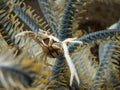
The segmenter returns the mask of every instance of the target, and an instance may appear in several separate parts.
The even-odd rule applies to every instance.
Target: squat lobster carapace
[[[78,83],[79,86],[80,83],[79,78],[77,72],[73,63],[70,57],[67,45],[67,43],[75,43],[84,44],[80,41],[73,41],[77,38],[70,38],[66,39],[63,41],[61,41],[57,38],[51,35],[47,35],[49,34],[42,32],[44,31],[40,31],[38,34],[34,32],[30,31],[24,31],[16,35],[16,37],[21,36],[26,36],[30,37],[36,41],[41,46],[43,50],[43,53],[49,57],[57,58],[59,54],[59,53],[63,53],[70,69],[71,75],[70,81],[70,85],[72,85],[73,79],[75,77]]]

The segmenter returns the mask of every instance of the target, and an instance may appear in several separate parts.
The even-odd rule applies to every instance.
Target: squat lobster
[[[76,81],[77,79],[78,84],[80,83],[78,75],[74,65],[70,57],[69,52],[67,47],[67,43],[75,43],[84,44],[80,41],[73,41],[77,38],[70,38],[66,39],[63,41],[61,41],[57,38],[52,35],[50,35],[46,32],[41,30],[40,31],[38,34],[34,32],[30,31],[24,31],[16,35],[15,37],[22,36],[26,36],[30,37],[35,40],[39,45],[40,43],[41,48],[42,46],[43,53],[45,56],[46,58],[47,56],[50,57],[56,58],[59,54],[59,53],[63,53],[65,57],[67,62],[70,69],[71,75],[70,81],[70,85],[72,85],[73,79],[75,75]]]

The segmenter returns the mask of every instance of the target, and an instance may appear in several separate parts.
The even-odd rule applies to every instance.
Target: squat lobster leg
[[[22,32],[17,34],[15,37],[24,36],[28,36],[34,38],[32,39],[36,38],[37,35],[33,32],[31,31],[24,31]]]
[[[42,59],[43,62],[46,66],[49,66],[52,67],[53,65],[47,62],[47,55],[46,55],[42,52],[39,55],[41,56],[39,58]],[[39,61],[36,61],[39,62]],[[38,60],[39,60],[39,59]],[[41,61],[41,60],[40,60]]]

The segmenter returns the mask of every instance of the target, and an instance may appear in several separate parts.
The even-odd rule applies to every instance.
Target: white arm
[[[79,86],[80,83],[79,78],[77,72],[73,63],[70,57],[68,49],[66,43],[63,42],[62,45],[63,43],[63,48],[65,57],[67,62],[70,69],[71,74],[70,81],[70,86],[72,86],[72,84],[74,76],[75,76],[76,79],[78,83]]]

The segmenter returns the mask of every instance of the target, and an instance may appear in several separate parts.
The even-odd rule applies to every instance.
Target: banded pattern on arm
[[[45,17],[45,18],[49,24],[49,25],[52,29],[52,31],[57,38],[59,34],[59,31],[60,27],[63,14],[64,7],[67,2],[67,0],[62,0],[58,3],[60,4],[56,3],[58,1],[48,0],[38,0],[38,1],[40,8],[42,11]]]
[[[8,50],[8,48],[4,46],[2,46],[2,51],[0,51],[0,87],[7,89],[7,90],[12,89],[18,89],[18,88],[20,89],[27,88],[31,86],[33,82],[33,74],[31,73],[30,68],[28,69],[29,68],[25,68],[29,65],[31,64],[29,63],[26,67],[22,66],[25,64],[21,65],[23,64],[21,63],[23,59],[26,55],[24,52],[24,56],[22,53],[21,55],[19,54],[17,58],[14,55],[14,50]]]
[[[90,43],[94,45],[96,43],[98,43],[99,45],[100,41],[107,39],[113,39],[118,38],[120,34],[120,30],[118,29],[112,29],[110,30],[105,30],[92,33],[88,34],[77,39],[78,40],[83,42],[83,44]],[[79,44],[73,44],[69,45],[69,51],[72,52],[76,49],[77,46],[79,46]]]
[[[60,35],[59,36],[60,40],[63,40],[67,38],[72,37],[72,35],[70,34],[73,34],[69,32],[72,32],[72,28],[70,27],[72,27],[72,23],[73,21],[72,20],[74,19],[74,15],[77,11],[77,6],[76,8],[75,4],[81,1],[77,0],[70,0],[69,2],[68,0],[67,6],[65,8],[63,18],[61,24],[62,22],[60,29]],[[64,57],[62,56],[57,59],[55,64],[53,68],[53,72],[56,72],[56,70],[61,71],[62,70],[61,65],[65,63],[65,62],[60,59],[63,58],[64,60]],[[57,74],[58,73],[53,73],[53,76]],[[60,77],[59,73],[57,76]],[[69,78],[70,73],[68,76]],[[66,77],[66,76],[67,75],[63,76]],[[65,83],[65,84],[69,85],[66,83]]]
[[[49,67],[45,67],[44,62],[38,62],[40,63],[36,62],[38,63],[34,62],[38,59],[39,59],[37,56],[35,57],[29,54],[28,49],[28,45],[25,46],[23,52],[21,53],[16,57],[14,54],[14,49],[9,49],[5,46],[0,44],[0,74],[0,87],[3,88],[8,89],[6,90],[13,89],[11,90],[16,89],[14,90],[18,89],[23,90],[23,89],[42,90],[47,86],[49,81],[48,82],[48,78],[50,78],[51,73],[51,69]]]
[[[40,15],[35,14],[35,10],[32,9],[32,7],[28,6],[22,1],[16,0],[14,0],[10,2],[8,6],[10,7],[8,8],[13,8],[12,12],[13,12],[27,25],[32,31],[37,32],[39,31],[39,28],[44,30],[48,30],[51,28],[47,26],[49,25],[40,17]],[[11,6],[14,5],[13,7]],[[6,0],[2,0],[4,1]]]
[[[117,89],[115,88],[119,89],[116,87],[120,87],[120,53],[119,48],[120,50],[120,45],[119,40],[115,39],[117,40],[112,41],[114,40],[111,40],[107,41],[107,44],[105,46],[102,57],[100,57],[100,63],[96,74],[94,80],[93,78],[94,82],[94,86],[93,89],[99,89],[97,88],[106,89],[111,89],[109,88],[113,89]]]
[[[24,24],[21,24],[18,18],[16,18],[16,15],[12,14],[11,9],[13,8],[9,9],[11,8],[8,8],[8,4],[11,3],[9,1],[5,2],[1,1],[0,4],[1,8],[0,6],[0,21],[1,19],[0,26],[0,30],[1,34],[8,45],[9,48],[13,48],[13,47],[17,49],[17,50],[15,51],[20,52],[19,48],[18,44],[19,45],[22,40],[18,39],[16,42],[15,38],[15,34],[18,32],[23,31]]]
[[[93,56],[91,52],[90,48],[91,50],[91,45],[87,44],[88,45],[84,45],[83,47],[78,46],[76,50],[75,49],[74,53],[71,54],[71,57],[73,61],[75,66],[76,66],[76,69],[78,73],[79,77],[81,83],[80,86],[84,86],[85,88],[90,89],[94,84],[94,82],[92,80],[94,77],[98,68],[98,64],[99,64],[96,59],[98,59],[94,57],[94,54]]]
[[[108,30],[106,30],[93,33],[86,35],[78,39],[79,40],[83,41],[84,43],[84,45],[83,45],[84,47],[82,47],[77,44],[71,44],[69,48],[70,52],[72,52],[72,56],[71,56],[78,72],[80,74],[78,74],[80,79],[83,83],[82,82],[83,86],[84,86],[88,88],[91,88],[94,84],[95,83],[91,80],[94,78],[98,68],[99,63],[97,59],[96,61],[96,57],[95,59],[94,56],[91,54],[90,47],[97,43],[98,44],[102,43],[100,42],[102,41],[111,40],[109,39],[117,40],[115,39],[119,38],[120,33],[119,29],[114,30],[116,29],[112,30],[106,31]],[[103,53],[100,53],[101,56],[98,57],[101,57],[103,56]],[[88,46],[84,46],[86,43],[87,45]],[[102,46],[102,48],[106,48],[104,47]],[[86,83],[89,82],[91,83]],[[100,47],[99,49],[101,49]],[[91,72],[92,70],[92,74]],[[87,77],[84,77],[85,76]]]
[[[50,81],[46,88],[47,89],[53,89],[57,90],[59,89],[66,90],[70,90],[68,89],[72,90],[71,89],[79,90],[79,87],[77,86],[77,82],[73,81],[73,85],[71,87],[69,83],[70,81],[69,82],[70,74],[69,67],[68,67],[66,62],[65,61],[64,56],[63,58],[62,53],[59,57],[59,60],[58,58],[56,63],[55,61],[55,66],[54,64],[52,75],[50,79],[48,80]]]
[[[1,6],[0,11],[0,20],[2,20],[1,25],[1,32],[3,36],[4,38],[5,36],[5,40],[6,42],[9,41],[8,44],[13,46],[11,47],[13,48],[18,47],[16,48],[18,51],[19,47],[20,44],[27,44],[23,41],[25,40],[20,39],[20,40],[19,42],[19,38],[17,42],[15,38],[16,33],[23,31],[23,28],[24,24],[21,25],[21,20],[20,22],[16,14],[14,16],[13,9],[12,7],[8,7],[11,2],[9,1],[0,1]],[[50,77],[51,73],[51,69],[43,64],[43,62],[42,62],[35,64],[32,65],[30,64],[29,63],[27,64],[32,66],[29,66],[29,68],[26,64],[27,61],[25,60],[26,61],[22,66],[24,65],[24,69],[27,68],[28,68],[33,71],[30,72],[35,72],[39,73],[37,75],[36,73],[37,79],[33,79],[35,80],[34,83],[35,86],[40,86],[38,87],[43,88],[47,85],[48,81],[47,78]],[[24,51],[29,51],[27,52],[31,51],[27,49],[28,50],[24,50],[23,47],[19,49],[21,50],[22,50],[22,54],[23,52]],[[40,59],[39,56],[35,56],[35,58]],[[29,53],[26,56],[32,55]],[[31,63],[34,63],[36,60],[35,60]],[[20,67],[18,66],[14,68]],[[29,47],[30,46],[26,47],[29,48]],[[13,6],[14,8],[14,3]],[[33,53],[32,54],[34,57]],[[28,45],[24,45],[26,46]],[[13,78],[12,76],[11,78]]]
[[[119,68],[120,70],[119,55],[120,57],[119,52],[119,42],[120,38],[118,36],[117,38],[113,40],[111,39],[106,42],[104,42],[100,43],[101,47],[99,51],[100,51],[99,53],[100,63],[99,68],[98,70],[95,78],[94,81],[95,82],[94,89],[97,88],[107,88],[105,89],[109,88],[107,89],[111,88],[115,88],[114,89],[120,86],[120,73]],[[118,22],[110,26],[108,29],[120,29],[120,21],[118,21]]]
[[[84,2],[85,4],[86,0],[69,0],[64,10],[64,13],[63,18],[61,23],[60,32],[59,36],[60,40],[63,40],[67,38],[71,38],[72,37],[73,29],[72,31],[73,27],[72,29],[73,26],[73,22],[74,24],[73,20],[77,17],[74,16],[77,14],[78,10],[78,6],[82,6]]]

